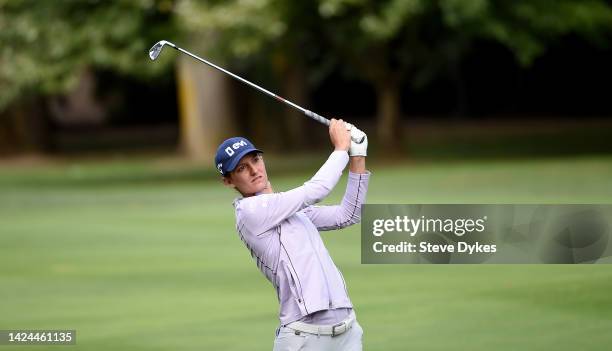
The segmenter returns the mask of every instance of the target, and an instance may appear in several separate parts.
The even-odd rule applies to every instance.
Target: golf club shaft
[[[208,61],[203,59],[198,56],[171,43],[167,43],[172,47],[177,50],[190,56],[195,59],[229,75],[234,78],[282,102],[291,107],[300,111],[309,117],[329,127],[330,122],[328,119],[302,107],[275,94],[243,78],[231,72]]]

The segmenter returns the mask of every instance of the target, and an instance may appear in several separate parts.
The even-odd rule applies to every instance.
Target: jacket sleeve
[[[256,235],[263,233],[274,227],[288,217],[306,207],[323,200],[334,188],[348,162],[348,154],[344,151],[334,151],[315,175],[301,186],[285,192],[258,195],[242,199],[236,202],[236,213],[238,225],[247,227],[250,232]]]
[[[360,222],[361,218],[361,205],[365,203],[369,180],[370,172],[360,174],[349,172],[349,177],[345,193],[340,205],[328,206],[310,206],[303,211],[309,218],[317,228],[319,230],[331,230],[343,228]]]

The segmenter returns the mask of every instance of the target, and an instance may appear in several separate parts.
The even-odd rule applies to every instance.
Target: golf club
[[[300,111],[309,117],[329,127],[330,122],[328,119],[289,101],[259,86],[208,61],[203,59],[196,55],[188,51],[181,48],[170,42],[165,40],[162,40],[153,45],[149,52],[149,56],[152,61],[156,60],[163,48],[167,45],[181,52],[222,72],[227,74],[243,83],[244,83]],[[363,142],[365,136],[361,135],[358,139],[353,138],[354,142],[359,143]]]

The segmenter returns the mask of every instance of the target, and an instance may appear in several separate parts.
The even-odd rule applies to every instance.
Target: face
[[[270,189],[264,161],[261,153],[251,153],[246,155],[242,158],[234,169],[229,175],[223,178],[224,184],[235,188],[245,197],[251,196],[259,192],[265,192]]]

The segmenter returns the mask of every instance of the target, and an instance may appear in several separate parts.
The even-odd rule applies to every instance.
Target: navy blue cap
[[[221,174],[225,176],[235,168],[242,157],[251,152],[263,152],[256,148],[248,139],[241,137],[232,137],[221,143],[217,150],[215,158],[215,166]]]

